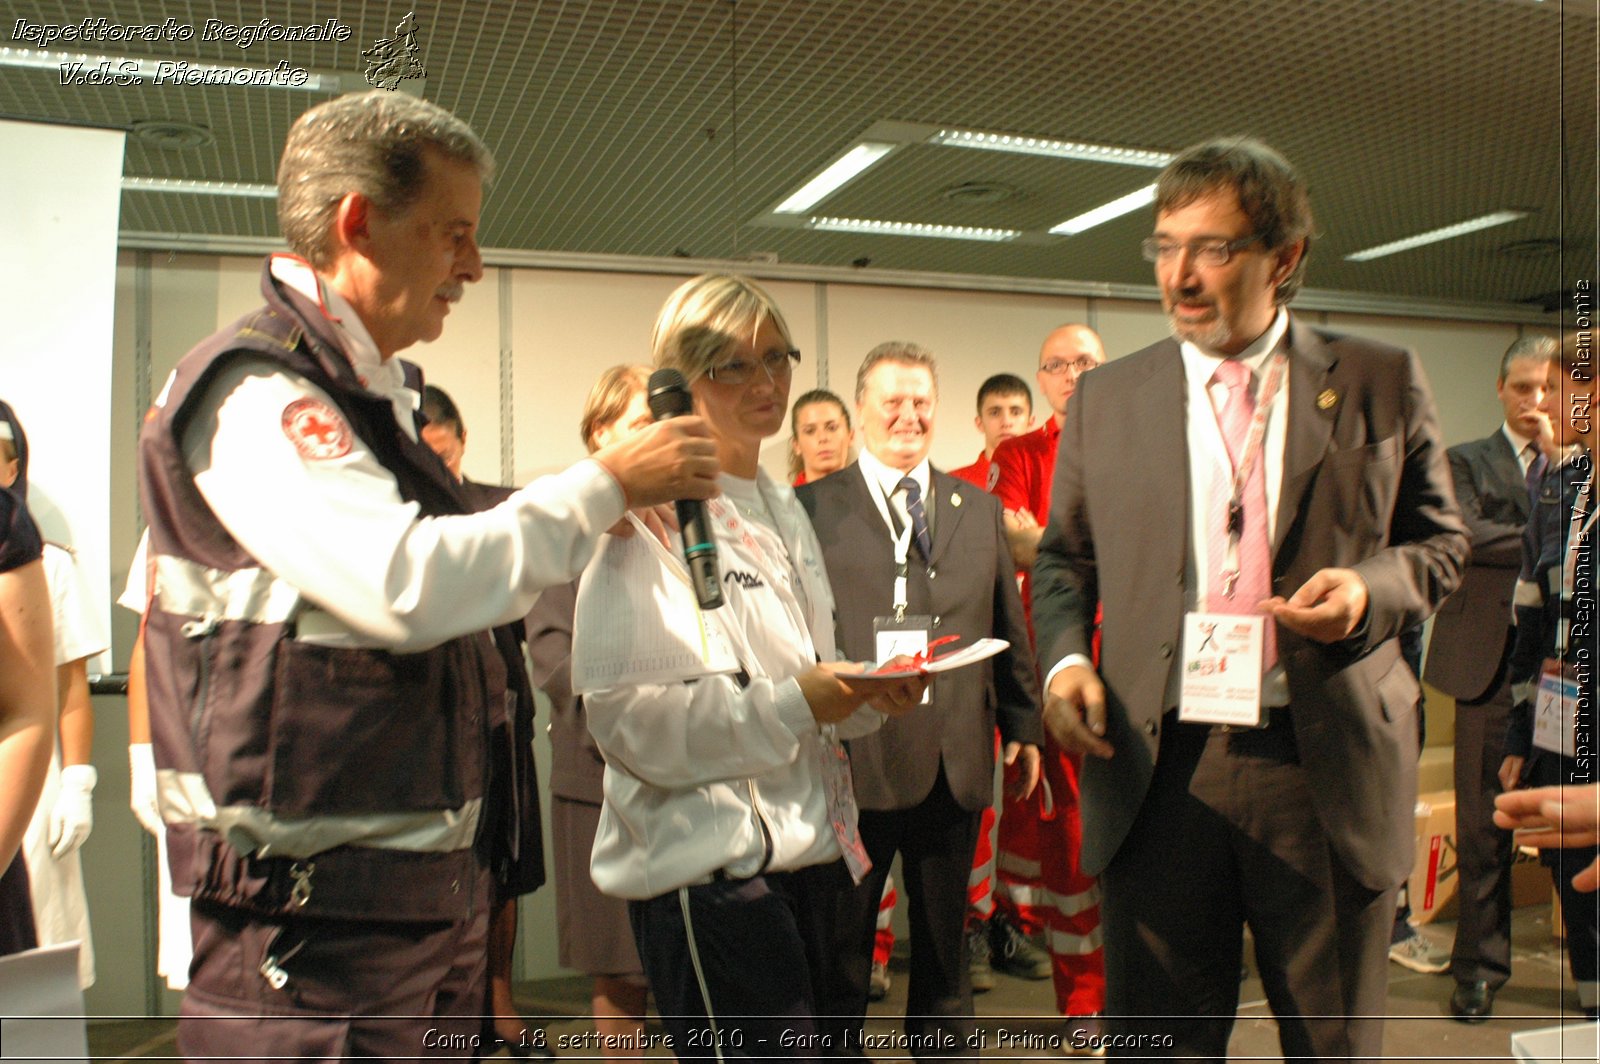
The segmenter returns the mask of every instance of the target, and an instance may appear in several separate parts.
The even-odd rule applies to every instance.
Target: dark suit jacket
[[[1288,424],[1273,557],[1274,592],[1288,597],[1321,567],[1353,567],[1364,577],[1371,598],[1359,631],[1342,643],[1324,646],[1279,627],[1278,644],[1290,688],[1292,726],[1320,818],[1339,857],[1356,878],[1373,889],[1388,889],[1405,878],[1411,863],[1417,748],[1415,679],[1400,657],[1395,636],[1427,616],[1459,583],[1468,543],[1452,490],[1429,389],[1415,356],[1398,348],[1312,329],[1291,318]],[[1083,867],[1091,876],[1105,869],[1133,825],[1152,778],[1170,673],[1181,661],[1185,563],[1190,550],[1186,388],[1178,343],[1168,340],[1109,364],[1082,379],[1061,433],[1049,521],[1035,570],[1034,619],[1046,671],[1072,652],[1088,655],[1096,602],[1104,601],[1100,674],[1107,687],[1110,761],[1086,756],[1082,775]]]
[[[933,638],[954,634],[961,640],[935,651],[940,654],[988,636],[1010,640],[1011,648],[988,661],[933,677],[931,703],[885,723],[879,731],[849,744],[856,795],[862,809],[889,811],[913,807],[930,794],[942,759],[951,792],[964,809],[979,810],[993,800],[994,730],[998,723],[1003,740],[1037,744],[1042,741],[1038,682],[1028,651],[1028,633],[996,499],[981,490],[934,469],[930,477],[932,557],[924,568],[913,545],[908,584],[908,613],[933,615]],[[893,613],[894,543],[858,464],[853,465],[796,491],[818,534],[837,604],[837,638],[842,653],[851,661],[875,659],[874,617]]]
[[[1529,492],[1518,459],[1503,431],[1498,430],[1489,437],[1450,448],[1448,456],[1456,495],[1472,539],[1471,559],[1460,588],[1443,603],[1435,621],[1425,673],[1425,680],[1450,696],[1469,703],[1483,700],[1498,686],[1511,643],[1512,597],[1522,558],[1522,533],[1530,511]]]

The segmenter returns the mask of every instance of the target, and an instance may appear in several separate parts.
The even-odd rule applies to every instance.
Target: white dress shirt
[[[870,452],[863,450],[858,459],[858,466],[876,506],[893,536],[910,525],[905,493],[899,489],[899,482],[908,475],[919,485],[931,534],[933,518],[933,501],[930,495],[930,463],[926,457],[908,472],[890,467],[874,457]],[[890,510],[893,506],[893,518]]]

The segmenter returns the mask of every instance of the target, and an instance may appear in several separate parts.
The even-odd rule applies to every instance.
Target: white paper
[[[990,658],[1009,648],[1009,641],[996,638],[982,638],[968,646],[946,654],[938,655],[915,670],[903,668],[886,668],[883,662],[871,664],[861,674],[854,674],[852,678],[890,678],[903,677],[909,672],[936,673],[961,668]]]
[[[0,957],[0,1046],[5,1060],[86,1061],[88,1057],[83,999],[78,983],[78,942],[73,942]]]
[[[1260,615],[1200,613],[1194,611],[1185,615],[1183,668],[1178,719],[1187,722],[1253,727],[1260,723],[1260,712],[1264,618]]]

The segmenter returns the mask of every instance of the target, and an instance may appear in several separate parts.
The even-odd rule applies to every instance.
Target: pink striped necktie
[[[1271,567],[1263,454],[1264,446],[1258,448],[1242,493],[1243,525],[1238,554],[1239,572],[1230,596],[1224,592],[1229,539],[1228,518],[1233,470],[1243,458],[1256,403],[1251,387],[1253,375],[1248,365],[1229,359],[1221,361],[1212,379],[1227,389],[1226,399],[1219,405],[1215,392],[1208,387],[1217,421],[1230,459],[1229,473],[1212,486],[1208,525],[1208,550],[1211,578],[1208,589],[1207,609],[1214,613],[1256,615],[1258,603],[1271,596]],[[1268,616],[1264,625],[1263,672],[1270,671],[1277,663],[1275,622]]]

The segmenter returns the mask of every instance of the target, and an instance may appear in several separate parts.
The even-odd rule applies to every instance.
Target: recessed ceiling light
[[[248,198],[277,198],[277,186],[270,184],[251,184],[236,182],[206,181],[140,177],[123,177],[120,188],[125,191],[243,197]]]
[[[1422,233],[1399,240],[1358,251],[1344,256],[1347,261],[1363,262],[1460,236],[1527,217],[1527,211],[1502,210]]]
[[[1019,190],[1014,186],[998,182],[978,181],[969,181],[956,184],[945,188],[942,194],[945,199],[956,203],[989,205],[1008,201],[1019,197]]]
[[[878,142],[859,142],[772,210],[779,214],[803,214],[868,168],[878,162],[898,146],[894,144]]]
[[[190,150],[215,143],[215,137],[208,128],[194,123],[165,120],[140,120],[132,123],[132,134],[146,144],[166,150]]]
[[[1554,236],[1543,238],[1532,238],[1514,241],[1502,245],[1496,249],[1499,254],[1515,259],[1532,260],[1554,257],[1560,254],[1563,248],[1562,241]]]
[[[809,227],[818,230],[886,235],[1002,242],[1013,240],[1021,235],[1021,230],[964,226],[831,217],[817,217],[809,220]]]
[[[1173,157],[1171,153],[1132,147],[1053,139],[1020,134],[958,129],[941,129],[926,139],[928,143],[957,147],[1013,153],[1039,155],[1084,161],[1158,168],[1165,166]]]
[[[1072,236],[1153,203],[1156,195],[1156,184],[1150,184],[1135,191],[1053,226],[1048,232],[1058,235]]]

